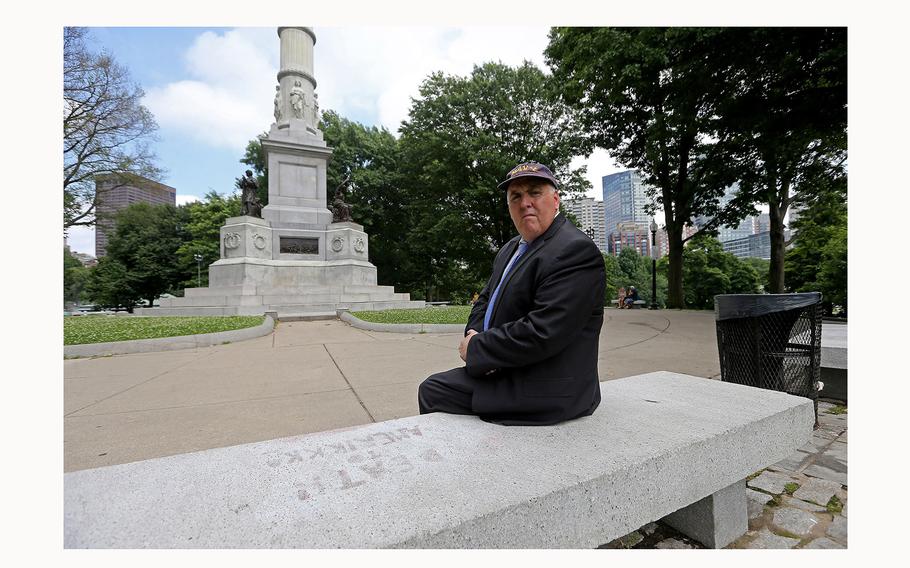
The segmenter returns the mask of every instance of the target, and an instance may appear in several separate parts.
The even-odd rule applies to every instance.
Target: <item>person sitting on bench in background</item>
[[[628,309],[631,309],[636,301],[640,300],[637,290],[634,286],[630,286],[630,293],[626,296],[625,300],[625,304]]]

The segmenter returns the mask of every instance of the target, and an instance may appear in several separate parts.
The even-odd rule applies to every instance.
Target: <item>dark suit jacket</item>
[[[534,241],[506,277],[494,307],[489,330],[483,333],[483,322],[487,304],[519,242],[518,235],[501,248],[494,261],[492,275],[473,307],[465,333],[471,328],[479,332],[468,344],[466,372],[479,380],[472,399],[473,410],[483,419],[503,424],[552,424],[593,413],[601,400],[597,368],[599,334],[602,326],[605,283],[605,271],[603,257],[591,239],[566,220],[563,215],[558,215],[546,232]]]

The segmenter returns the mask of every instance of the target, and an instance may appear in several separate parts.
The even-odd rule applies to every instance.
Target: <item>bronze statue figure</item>
[[[241,201],[241,215],[261,218],[262,205],[258,197],[258,184],[250,170],[245,170],[245,176],[238,181],[238,187],[242,190]]]
[[[346,192],[346,188],[350,185],[351,181],[350,176],[346,176],[336,189],[331,208],[333,215],[333,222],[352,222],[351,211],[351,206],[345,202]]]

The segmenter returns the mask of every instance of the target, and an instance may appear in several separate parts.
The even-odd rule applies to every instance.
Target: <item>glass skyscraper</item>
[[[614,250],[614,245],[621,232],[620,225],[631,223],[639,224],[643,228],[647,229],[650,223],[650,217],[646,214],[645,209],[647,198],[643,181],[637,170],[628,170],[602,177],[604,213],[604,229],[607,235],[607,242],[610,248],[609,253],[616,254],[620,251]]]

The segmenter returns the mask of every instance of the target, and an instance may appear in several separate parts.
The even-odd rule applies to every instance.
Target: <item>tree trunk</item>
[[[682,274],[683,252],[682,229],[681,224],[671,223],[667,223],[666,228],[669,248],[668,257],[668,284],[667,307],[674,309],[683,309],[685,305]]]
[[[783,219],[784,212],[773,203],[769,205],[770,250],[769,284],[770,288],[769,292],[774,294],[785,293],[784,259],[785,247]]]

